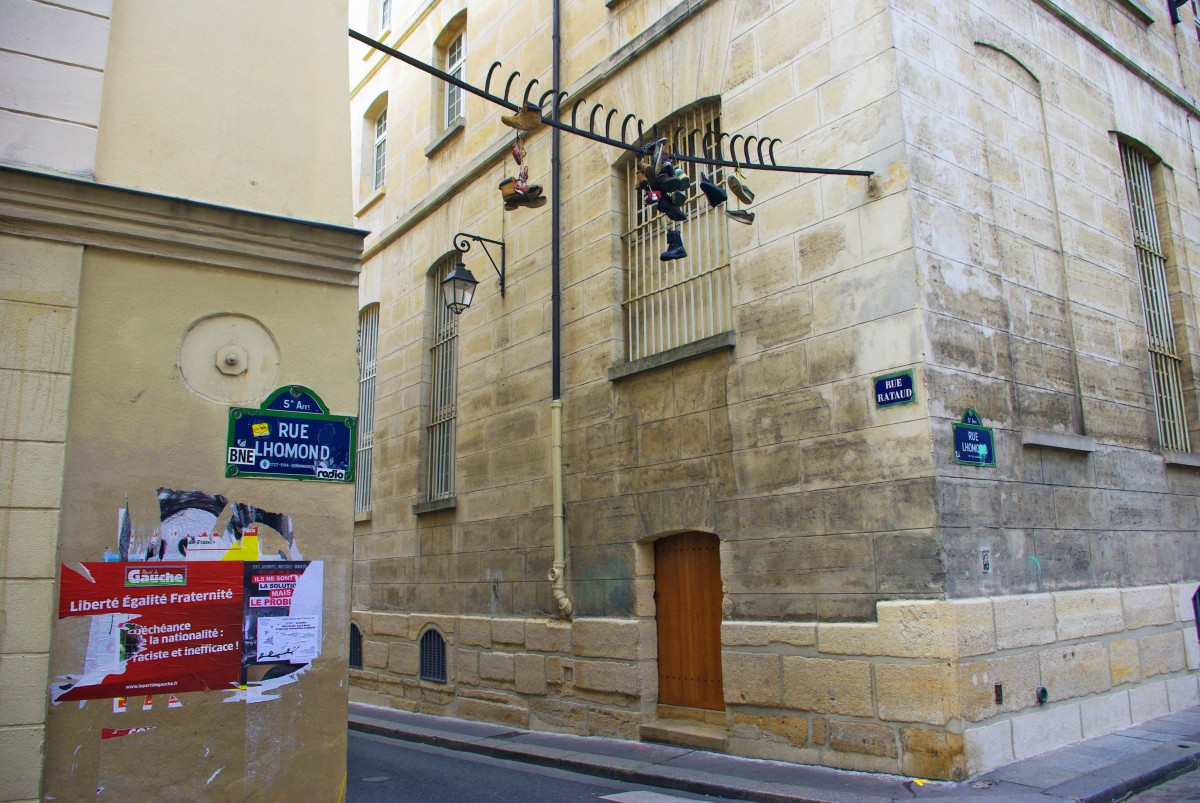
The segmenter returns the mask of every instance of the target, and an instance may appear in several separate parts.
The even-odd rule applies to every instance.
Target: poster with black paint
[[[252,684],[284,677],[305,667],[319,655],[321,638],[321,610],[323,598],[323,564],[319,561],[257,561],[244,563],[242,683]]]

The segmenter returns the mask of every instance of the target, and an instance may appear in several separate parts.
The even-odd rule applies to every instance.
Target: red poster
[[[82,674],[73,678],[69,689],[59,686],[57,700],[93,699],[235,688],[241,680],[243,600],[244,573],[242,561],[199,561],[174,564],[164,562],[140,563],[91,562],[82,564],[89,577],[63,565],[58,617],[92,616],[87,654]]]

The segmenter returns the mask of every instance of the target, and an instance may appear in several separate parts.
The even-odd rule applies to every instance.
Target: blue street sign
[[[314,392],[299,385],[276,390],[259,409],[231,408],[227,445],[226,476],[248,478],[304,479],[333,482],[354,482],[357,418],[322,414],[326,406]],[[323,411],[309,413],[308,408]],[[304,412],[293,411],[299,406]]]
[[[911,369],[889,374],[873,378],[875,401],[878,407],[883,408],[913,403],[916,401],[913,371]]]
[[[993,433],[992,429],[984,426],[975,410],[969,409],[964,412],[962,423],[953,423],[954,451],[955,462],[959,464],[987,467],[995,467],[996,461]]]

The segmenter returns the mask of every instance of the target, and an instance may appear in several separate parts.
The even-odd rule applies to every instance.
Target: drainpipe
[[[551,453],[553,533],[553,561],[549,576],[552,586],[552,595],[563,617],[569,619],[573,612],[573,606],[565,591],[565,506],[563,484],[562,449],[563,434],[561,390],[561,289],[560,266],[561,244],[560,230],[561,226],[561,163],[560,159],[561,133],[560,128],[552,127],[551,188],[552,218],[552,262],[551,267],[552,345]],[[552,0],[552,85],[555,90],[551,114],[556,122],[559,118],[559,88],[561,84],[560,0]]]

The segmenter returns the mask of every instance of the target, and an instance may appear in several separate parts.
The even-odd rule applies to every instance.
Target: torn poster
[[[140,727],[126,728],[117,729],[104,727],[101,732],[101,739],[104,740],[149,732],[154,730],[156,726],[144,726]]]
[[[320,561],[269,562],[245,562],[245,579],[243,649],[243,682],[248,684],[283,677],[303,668],[320,654],[321,610],[323,602],[323,565]]]
[[[323,595],[323,563],[318,561],[220,561],[211,562],[149,563],[85,563],[81,572],[63,565],[58,618],[90,616],[88,647],[82,673],[52,685],[53,702],[194,691],[223,690],[284,678],[310,665],[320,654]]]
[[[84,673],[67,684],[54,684],[54,701],[78,700],[231,688],[240,681],[243,580],[242,565],[234,562],[181,564],[109,563],[100,562],[82,564],[90,578],[64,565],[60,584],[59,617],[92,616]]]
[[[134,536],[128,501],[118,512],[118,553],[120,561],[148,561],[295,560],[303,559],[295,542],[291,517],[239,502],[230,502],[225,496],[196,490],[157,489],[160,518],[151,535],[139,539]]]

